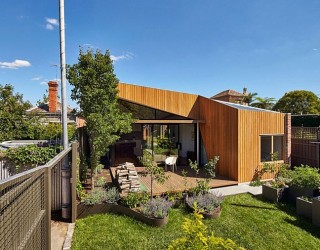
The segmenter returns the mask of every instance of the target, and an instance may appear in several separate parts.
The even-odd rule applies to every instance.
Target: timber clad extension
[[[196,137],[195,142],[198,146],[194,148],[199,160],[199,155],[205,155],[202,159],[202,163],[216,155],[220,156],[217,171],[219,175],[226,177],[239,182],[248,182],[252,180],[256,170],[261,168],[262,164],[262,152],[270,145],[262,145],[262,136],[271,136],[276,135],[283,144],[277,147],[283,152],[279,153],[285,162],[290,155],[290,152],[285,152],[285,141],[285,114],[216,100],[212,100],[198,95],[182,93],[128,84],[123,83],[119,83],[118,87],[119,91],[119,99],[169,113],[181,116],[194,121]],[[187,122],[182,121],[168,120],[166,124],[177,123],[182,124]],[[262,177],[266,179],[273,177],[269,174]],[[143,120],[138,120],[137,124],[143,123]],[[158,122],[164,124],[164,120]]]

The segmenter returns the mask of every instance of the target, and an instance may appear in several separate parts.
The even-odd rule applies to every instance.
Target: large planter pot
[[[157,218],[150,218],[135,210],[116,204],[101,204],[87,205],[80,203],[77,208],[77,217],[78,219],[87,217],[87,216],[96,214],[113,213],[121,215],[125,215],[133,218],[143,222],[151,226],[160,227],[168,223],[168,216],[164,218],[159,219]]]
[[[164,218],[152,218],[148,217],[137,211],[120,205],[117,205],[113,211],[114,213],[126,215],[133,218],[143,222],[151,226],[160,227],[166,225],[168,222],[168,216]]]
[[[282,200],[286,197],[288,189],[287,187],[281,188],[275,188],[271,186],[267,185],[262,185],[262,196],[266,199],[273,202],[278,202]]]
[[[307,218],[311,219],[312,217],[312,201],[308,201],[303,199],[299,197],[297,197],[296,200],[296,211],[298,215],[301,215]]]
[[[312,223],[315,225],[320,227],[320,198],[314,198],[312,202]]]
[[[299,197],[303,196],[308,197],[313,197],[318,195],[316,194],[320,191],[318,189],[308,188],[301,188],[294,186],[290,186],[288,190],[288,200],[292,202],[295,202],[296,198]]]
[[[216,210],[217,211],[215,211],[211,213],[201,213],[205,219],[215,219],[220,217],[221,216],[221,212],[222,210],[220,205]]]
[[[204,212],[199,213],[202,214],[204,219],[213,219],[218,218],[222,215],[221,214],[222,209],[220,205],[219,207],[217,207],[215,211],[210,213]],[[186,207],[189,212],[194,212],[194,208],[191,206],[186,202]]]

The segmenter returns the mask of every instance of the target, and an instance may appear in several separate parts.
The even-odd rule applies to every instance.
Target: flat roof
[[[241,110],[245,110],[261,112],[262,112],[279,113],[280,113],[280,112],[264,109],[254,107],[250,106],[243,105],[234,103],[227,102],[219,100],[214,100],[214,99],[211,101],[215,101],[231,107]]]

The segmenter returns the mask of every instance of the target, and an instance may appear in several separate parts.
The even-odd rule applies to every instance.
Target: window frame
[[[278,163],[283,163],[284,161],[284,157],[285,149],[284,151],[285,143],[285,134],[260,134],[259,137],[259,160],[260,164],[275,162]],[[277,161],[271,161],[273,160],[267,161],[261,161],[261,153],[262,143],[261,145],[262,138],[263,136],[267,136],[271,137],[271,150],[270,154],[273,154],[274,152],[274,137],[279,136],[283,137],[282,138],[282,150],[281,155],[282,153],[282,159]]]

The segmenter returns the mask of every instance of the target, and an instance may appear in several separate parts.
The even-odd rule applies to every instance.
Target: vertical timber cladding
[[[236,109],[220,103],[200,96],[199,98],[200,110],[200,119],[205,120],[205,124],[200,124],[200,129],[202,138],[208,159],[212,158],[215,156],[220,156],[217,171],[218,174],[234,180],[238,180],[238,110]]]
[[[171,113],[185,117],[193,119],[199,119],[199,106],[197,101],[198,95],[177,92],[159,89],[141,86],[123,83],[119,83],[118,85],[119,95],[118,93],[119,98],[139,104]]]
[[[239,122],[239,139],[238,144],[239,152],[238,150],[239,168],[239,182],[248,182],[252,180],[256,169],[261,169],[262,165],[260,162],[260,134],[284,134],[284,113],[269,112],[265,112],[244,110],[238,110],[239,114],[238,116]],[[273,178],[272,174],[266,174],[261,178],[266,179]]]

